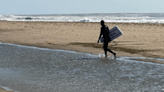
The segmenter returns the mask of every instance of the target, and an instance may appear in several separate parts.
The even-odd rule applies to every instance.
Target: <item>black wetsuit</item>
[[[104,24],[101,28],[101,32],[100,35],[103,35],[104,41],[103,47],[106,57],[107,55],[107,51],[111,52],[112,54],[116,54],[109,49],[108,48],[108,43],[110,42],[109,31],[108,27],[105,25]]]

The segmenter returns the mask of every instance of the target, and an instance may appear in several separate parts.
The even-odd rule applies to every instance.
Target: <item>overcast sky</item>
[[[164,0],[0,0],[0,14],[69,14],[86,13],[164,13]]]

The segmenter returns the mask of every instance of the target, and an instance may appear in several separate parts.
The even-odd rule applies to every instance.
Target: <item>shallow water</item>
[[[148,62],[138,61],[133,59],[146,59],[143,57],[118,57],[117,60],[100,58],[99,55],[96,55],[84,53],[80,53],[72,51],[58,50],[42,48],[33,47],[10,44],[2,43],[0,45],[0,85],[3,86],[8,87],[11,89],[17,90],[19,92],[163,92],[164,88],[164,64],[160,64]],[[154,59],[159,60],[164,62],[164,59],[159,58],[145,58],[147,59]]]

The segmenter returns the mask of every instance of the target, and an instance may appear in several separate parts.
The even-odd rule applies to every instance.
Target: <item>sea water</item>
[[[13,21],[37,21],[54,22],[100,22],[101,20],[105,20],[106,22],[110,22],[127,23],[164,23],[164,13],[96,13],[92,14],[58,14],[36,15],[0,15],[0,20]]]
[[[150,59],[159,60],[164,62],[164,59],[160,58],[156,58],[134,57],[118,57],[116,60],[107,58],[100,58],[101,55],[96,54],[83,53],[72,51],[60,50],[44,48],[41,48],[26,46],[12,44],[2,43],[0,45],[0,87],[16,90],[14,91],[19,92],[164,92],[164,64],[152,63],[150,62],[138,61],[134,59]]]

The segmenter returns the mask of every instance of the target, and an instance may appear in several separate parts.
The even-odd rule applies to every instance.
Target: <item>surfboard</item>
[[[114,27],[110,30],[108,30],[109,32],[109,36],[111,40],[112,41],[117,38],[121,36],[122,34],[123,36],[123,32],[118,28],[120,27],[116,26]],[[104,38],[102,36],[100,40],[102,43],[104,42]]]

